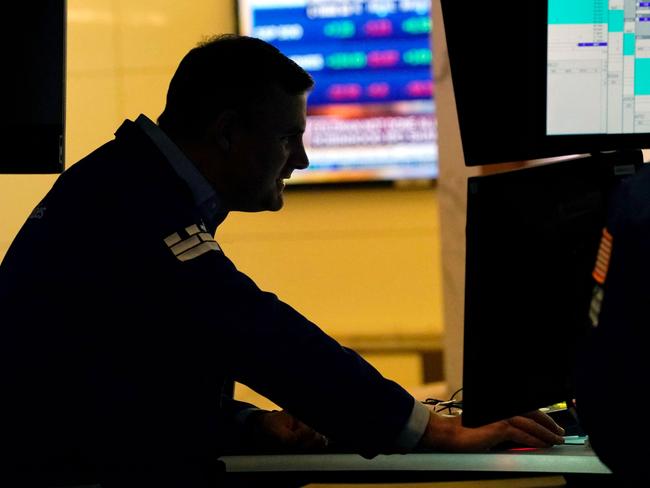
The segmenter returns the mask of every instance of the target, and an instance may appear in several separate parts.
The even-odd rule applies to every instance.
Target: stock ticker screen
[[[298,183],[349,182],[358,181],[389,181],[436,178],[438,173],[437,126],[431,65],[432,61],[430,0],[238,0],[240,32],[270,42],[311,74],[315,81],[315,86],[308,99],[308,119],[304,142],[310,161],[309,169],[295,173],[291,181]]]

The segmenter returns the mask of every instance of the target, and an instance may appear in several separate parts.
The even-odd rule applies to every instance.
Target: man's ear
[[[214,144],[224,153],[228,153],[231,149],[233,141],[233,133],[236,127],[237,119],[237,114],[232,110],[225,110],[219,114],[212,124],[208,127],[207,134],[208,139]]]

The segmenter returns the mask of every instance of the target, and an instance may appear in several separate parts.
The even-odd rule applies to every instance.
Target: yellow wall
[[[438,225],[435,191],[431,188],[405,190],[387,188],[383,189],[312,191],[292,191],[287,194],[285,208],[279,213],[233,214],[217,232],[217,238],[224,250],[242,270],[252,275],[260,286],[273,291],[335,335],[421,333],[441,332],[441,311],[438,305],[440,281],[437,271],[440,267],[437,235]]]
[[[275,292],[336,337],[369,334],[440,334],[442,330],[442,313],[436,191],[430,188],[289,191],[284,211],[273,214],[233,214],[217,233],[217,238],[229,256],[264,288]],[[203,37],[222,32],[232,32],[235,26],[233,1],[197,0],[190,2],[171,0],[68,0],[68,44],[66,162],[67,167],[110,138],[124,118],[134,118],[141,112],[155,119],[163,107],[167,84],[180,58]],[[53,175],[24,176],[0,175],[0,258],[31,210],[55,180]],[[406,384],[418,384],[420,373],[412,359],[396,361],[376,359],[377,366],[390,376]]]

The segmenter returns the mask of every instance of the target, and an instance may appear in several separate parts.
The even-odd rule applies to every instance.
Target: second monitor
[[[616,166],[618,155],[613,162],[601,158],[587,157],[498,174],[470,178],[468,184],[463,400],[463,423],[467,426],[479,426],[573,398],[573,369],[580,350],[580,344],[590,328],[589,311],[594,282],[592,276],[606,215],[608,195],[616,181],[615,168],[624,168],[632,172],[641,159],[640,151],[628,165]]]

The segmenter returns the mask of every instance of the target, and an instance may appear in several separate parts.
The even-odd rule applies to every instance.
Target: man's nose
[[[306,169],[309,165],[309,159],[307,155],[303,144],[301,144],[297,147],[292,160],[292,165],[297,169]]]

